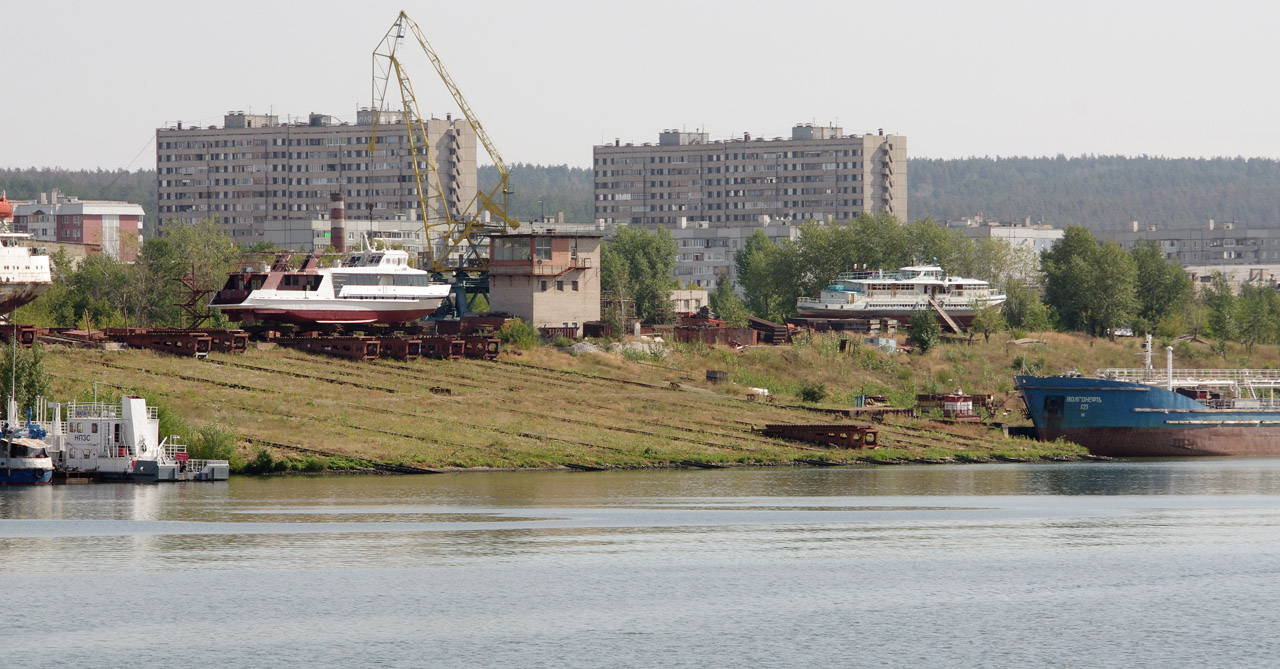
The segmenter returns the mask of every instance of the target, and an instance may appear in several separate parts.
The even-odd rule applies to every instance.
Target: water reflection
[[[11,624],[14,635],[57,650],[47,663],[171,667],[173,653],[137,642],[138,620],[157,638],[182,639],[186,650],[226,666],[372,664],[383,666],[630,666],[843,665],[856,656],[872,664],[950,666],[1066,664],[1166,666],[1260,657],[1255,642],[1280,623],[1273,606],[1280,589],[1280,460],[1229,460],[1170,462],[589,473],[468,474],[410,477],[239,479],[220,484],[54,486],[41,489],[0,489],[0,592],[40,592]],[[1215,623],[1212,646],[1152,616]]]

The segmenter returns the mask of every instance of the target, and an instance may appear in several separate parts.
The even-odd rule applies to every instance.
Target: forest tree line
[[[1209,219],[1237,221],[1244,225],[1263,226],[1280,221],[1280,161],[1260,158],[1181,159],[1144,156],[1035,157],[942,159],[917,158],[908,160],[909,215],[914,219],[954,220],[981,213],[986,220],[1011,221],[1030,220],[1059,227],[1081,225],[1098,232],[1119,230],[1132,221],[1172,228],[1195,227]],[[143,205],[149,222],[157,221],[155,171],[30,169],[0,169],[0,189],[8,189],[10,198],[29,199],[52,188],[85,199],[120,199]],[[509,212],[522,221],[563,211],[568,222],[590,223],[594,220],[593,177],[591,168],[516,163],[510,166]],[[498,183],[498,173],[493,166],[479,166],[477,178],[482,189],[491,189]]]

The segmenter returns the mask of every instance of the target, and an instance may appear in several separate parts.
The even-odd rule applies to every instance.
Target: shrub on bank
[[[498,331],[497,335],[503,344],[522,350],[530,350],[539,344],[540,336],[537,330],[521,319],[515,318],[507,321]]]

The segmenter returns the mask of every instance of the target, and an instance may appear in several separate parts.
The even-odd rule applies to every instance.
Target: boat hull
[[[1023,376],[1016,379],[1039,439],[1048,441],[1063,438],[1082,445],[1095,455],[1121,457],[1240,456],[1280,456],[1280,411],[1261,409],[1215,409],[1167,389],[1143,384],[1101,379]]]
[[[382,307],[377,308],[317,307],[248,306],[236,307],[219,306],[232,321],[241,322],[262,321],[302,325],[323,324],[345,324],[400,323],[420,319],[433,313],[443,300],[415,301],[411,307],[396,309]]]
[[[20,282],[18,283],[0,283],[0,314],[7,314],[15,309],[31,302],[48,289],[51,284],[46,282]]]
[[[895,319],[902,323],[907,323],[914,310],[898,309],[850,309],[803,307],[797,306],[797,313],[800,317],[807,318],[840,319],[867,319],[886,318]],[[947,314],[962,327],[969,328],[974,318],[974,312],[968,308],[964,309],[947,310]]]
[[[50,484],[52,480],[53,468],[24,468],[16,469],[0,468],[0,485],[39,485]]]

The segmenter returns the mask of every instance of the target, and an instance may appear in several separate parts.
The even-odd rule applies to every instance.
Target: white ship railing
[[[1274,369],[1181,369],[1173,370],[1171,379],[1168,369],[1116,368],[1107,368],[1098,370],[1097,375],[1102,378],[1120,381],[1151,384],[1168,384],[1171,380],[1174,385],[1182,387],[1195,386],[1232,386],[1258,388],[1280,388],[1280,370]]]

